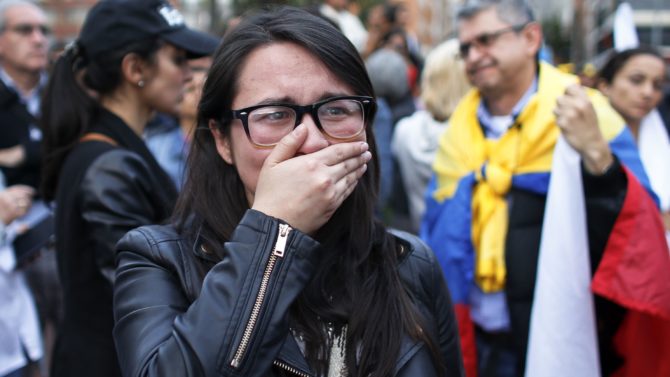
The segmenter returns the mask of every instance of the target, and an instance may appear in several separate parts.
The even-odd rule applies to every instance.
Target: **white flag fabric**
[[[590,288],[591,277],[585,208],[579,156],[560,135],[556,144],[545,211],[531,319],[525,377],[600,377],[600,370],[593,298]]]
[[[666,211],[670,210],[670,170],[667,165],[670,163],[670,139],[666,130],[659,112],[655,109],[642,120],[640,128],[638,145],[640,152],[640,157],[646,172],[647,172],[652,188],[659,198],[662,211]]]
[[[635,26],[632,7],[629,3],[623,2],[618,7],[615,14],[613,27],[614,41],[614,48],[618,51],[622,51],[628,49],[637,47],[639,45],[639,41]]]

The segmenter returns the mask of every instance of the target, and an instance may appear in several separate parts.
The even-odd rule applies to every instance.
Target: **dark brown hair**
[[[612,52],[609,58],[600,70],[596,76],[597,82],[604,82],[611,85],[616,75],[631,58],[641,55],[648,55],[656,57],[663,62],[664,60],[660,53],[654,48],[647,46],[642,46],[625,50],[618,52]]]
[[[374,218],[373,209],[378,189],[379,171],[372,126],[373,110],[366,120],[367,141],[373,157],[354,191],[315,237],[322,245],[322,256],[311,280],[290,309],[290,322],[303,335],[306,345],[308,362],[321,372],[327,365],[328,352],[323,352],[328,342],[323,325],[330,322],[337,328],[347,325],[347,367],[352,376],[386,376],[393,375],[402,337],[406,334],[416,340],[424,341],[432,351],[438,368],[442,365],[435,341],[422,330],[420,316],[401,281],[397,268],[400,245]],[[213,137],[207,128],[209,120],[221,121],[222,132],[230,133],[230,125],[222,120],[223,111],[230,111],[233,99],[240,90],[237,78],[248,55],[258,47],[280,42],[290,42],[303,47],[321,61],[331,72],[357,95],[375,96],[363,62],[353,45],[330,24],[302,10],[285,7],[250,16],[226,36],[216,54],[204,87],[198,113],[198,130],[194,138],[188,162],[188,175],[177,205],[174,221],[181,234],[194,236],[197,231],[214,245],[221,245],[228,240],[245,212],[249,208],[242,183],[234,166],[228,164],[218,155]]]

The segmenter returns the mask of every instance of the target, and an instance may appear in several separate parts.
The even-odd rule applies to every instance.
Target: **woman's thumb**
[[[282,138],[267,158],[265,162],[266,165],[272,166],[294,157],[301,146],[305,141],[307,133],[303,124],[300,124],[290,133]]]

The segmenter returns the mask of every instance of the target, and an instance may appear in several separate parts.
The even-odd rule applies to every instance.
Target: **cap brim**
[[[214,53],[219,43],[219,39],[215,37],[205,33],[184,27],[162,35],[161,38],[167,42],[186,51],[189,57],[194,58],[211,55]]]

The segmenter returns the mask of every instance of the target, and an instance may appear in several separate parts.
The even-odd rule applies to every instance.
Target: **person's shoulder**
[[[436,262],[432,249],[422,240],[417,236],[411,233],[405,231],[394,229],[389,229],[389,232],[399,240],[403,248],[407,248],[407,250],[403,250],[401,257],[401,264],[410,263],[416,265],[422,269],[427,268],[432,268],[432,265]]]
[[[97,149],[93,146],[86,146],[81,149],[94,149],[94,151],[76,153],[69,156],[61,175],[68,181],[80,187],[80,192],[85,198],[96,201],[102,198],[106,200],[114,200],[134,198],[139,198],[138,193],[142,192],[148,197],[163,194],[154,190],[163,189],[157,179],[156,173],[147,162],[138,154],[130,150],[104,145]],[[117,205],[122,205],[120,201]],[[77,182],[81,182],[80,186]]]
[[[410,135],[419,134],[435,127],[436,126],[444,127],[445,123],[440,123],[434,120],[431,114],[427,110],[419,109],[412,114],[399,120],[395,128],[395,132],[400,132],[406,136]]]
[[[151,170],[149,166],[142,156],[135,152],[127,149],[114,147],[109,145],[104,145],[98,150],[95,157],[91,160],[91,164],[87,171],[87,176],[105,175],[112,174],[119,174],[129,176],[145,177]]]
[[[435,292],[435,282],[440,279],[441,270],[436,259],[432,249],[417,236],[407,232],[396,230],[389,230],[389,232],[395,236],[402,246],[403,250],[400,257],[399,272],[401,279],[405,285],[419,301],[426,303],[430,303]]]
[[[127,233],[122,240],[131,239],[135,241],[144,242],[153,245],[168,242],[179,242],[183,240],[183,237],[177,231],[174,226],[169,224],[167,225],[149,225],[136,228]]]
[[[99,141],[91,141],[93,142],[78,143],[68,154],[63,163],[60,174],[64,179],[72,184],[73,180],[80,180],[83,172],[86,172],[93,163],[101,156],[116,148],[116,147],[110,144]]]
[[[122,237],[117,244],[117,252],[130,252],[143,255],[143,256],[154,260],[158,259],[162,260],[171,259],[181,253],[175,253],[184,247],[186,241],[184,237],[178,233],[176,229],[171,225],[148,225],[131,230]]]

